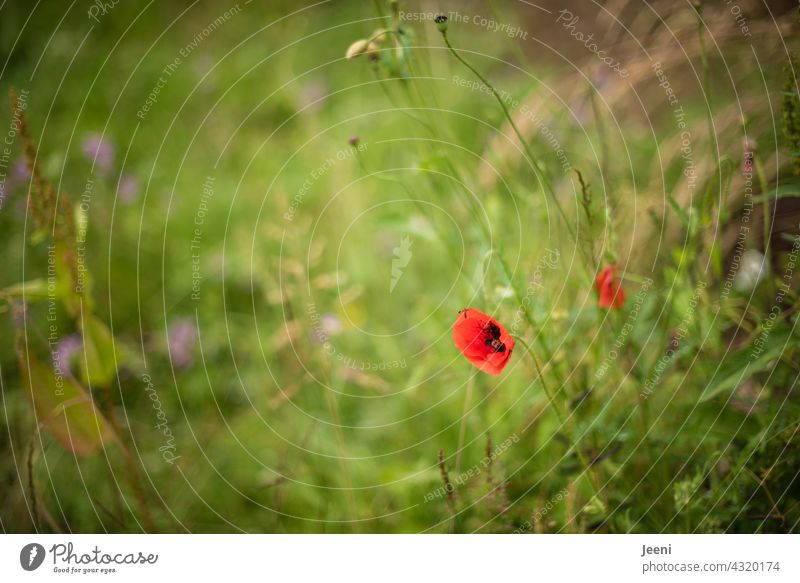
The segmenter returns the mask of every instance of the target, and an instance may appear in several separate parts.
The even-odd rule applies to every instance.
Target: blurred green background
[[[792,532],[799,526],[796,276],[788,271],[800,224],[793,200],[792,103],[797,103],[796,82],[785,70],[799,24],[792,3],[741,2],[750,37],[728,7],[704,7],[701,22],[689,3],[585,3],[401,2],[393,18],[391,2],[332,1],[316,3],[252,1],[89,4],[6,2],[0,8],[0,90],[26,91],[27,117],[42,175],[71,199],[91,279],[92,314],[104,325],[91,341],[97,354],[87,356],[87,326],[63,304],[58,307],[58,344],[48,346],[49,306],[35,282],[47,277],[47,237],[32,227],[33,188],[19,138],[13,141],[0,214],[3,302],[0,327],[2,529],[9,532],[725,532]],[[19,346],[52,368],[51,347],[114,429],[115,439],[85,436],[104,445],[83,456],[60,442],[30,404]],[[555,398],[554,410],[521,343],[500,378],[478,373],[453,347],[450,329],[458,311],[470,305],[492,314],[533,347]],[[744,247],[756,253],[755,284],[734,261],[748,185],[742,159],[755,150],[759,169],[750,186],[754,196],[778,192],[765,264],[762,206],[757,200]],[[534,172],[492,93],[447,50],[434,23],[423,15],[452,10],[447,36],[463,57],[497,87],[538,162]],[[619,313],[597,309],[593,271],[608,263],[621,264],[628,303]],[[625,78],[604,65],[575,32],[587,34],[627,69]],[[686,116],[682,129],[653,69],[660,62]],[[576,246],[536,174],[546,174],[579,240]],[[349,45],[372,36],[379,55],[344,58]],[[783,282],[788,290],[774,320],[775,289]],[[442,465],[457,492],[443,496]],[[688,128],[692,154],[680,150]],[[656,369],[669,347],[675,356]],[[583,194],[575,169],[590,186]],[[723,294],[729,273],[737,284]]]

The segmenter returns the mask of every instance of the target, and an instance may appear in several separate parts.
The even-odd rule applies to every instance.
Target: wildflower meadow
[[[0,394],[0,528],[7,533],[66,535],[84,533],[790,534],[800,532],[800,97],[798,85],[800,15],[796,0],[667,1],[379,0],[163,2],[0,2]],[[71,550],[44,546],[46,564]],[[33,569],[38,547],[27,548],[22,568]]]

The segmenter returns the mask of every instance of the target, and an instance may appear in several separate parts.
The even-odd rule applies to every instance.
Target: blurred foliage
[[[457,51],[499,89],[535,160],[531,167],[491,92],[447,52],[434,22],[406,20],[399,11],[429,11],[421,2],[341,2],[318,5],[254,0],[249,4],[171,2],[152,7],[124,2],[94,19],[55,3],[9,3],[0,10],[1,91],[25,91],[29,139],[15,139],[0,216],[6,270],[0,271],[0,335],[2,526],[5,531],[319,532],[797,532],[799,520],[797,279],[791,249],[799,229],[776,232],[791,196],[792,134],[784,134],[769,105],[796,103],[769,20],[753,18],[761,65],[727,14],[702,14],[717,44],[698,42],[696,14],[685,5],[653,3],[686,53],[675,57],[674,40],[645,16],[631,24],[634,38],[606,35],[611,50],[628,64],[631,79],[616,79],[555,23],[512,3],[459,2],[458,11],[518,25],[530,35],[526,42],[452,17],[446,33]],[[549,404],[534,363],[521,345],[499,378],[479,374],[453,349],[450,328],[458,310],[469,305],[491,312],[533,347],[555,396]],[[742,162],[744,137],[759,145],[750,172],[754,198],[769,192],[776,214],[767,275],[748,287],[734,276],[735,241],[748,203]],[[603,263],[620,263],[629,302],[618,313],[598,310],[592,280]],[[637,39],[665,66],[691,133],[693,187],[681,151],[682,130]],[[753,211],[745,248],[764,252],[760,215]],[[576,246],[546,195],[549,187],[577,228]],[[375,46],[345,59],[346,50],[359,40]],[[453,496],[437,495],[445,475],[454,486]],[[55,365],[66,367],[57,395]],[[789,11],[780,16],[789,28],[797,25]]]

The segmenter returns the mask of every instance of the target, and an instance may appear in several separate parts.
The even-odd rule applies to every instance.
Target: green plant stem
[[[127,470],[128,481],[135,498],[141,514],[144,525],[145,532],[152,533],[157,532],[153,519],[148,506],[146,498],[139,479],[139,471],[127,446],[122,439],[122,428],[118,420],[115,412],[110,385],[105,385],[102,387],[106,400],[106,413],[109,422],[117,438],[118,443],[122,452],[122,456]]]
[[[525,349],[533,361],[541,384],[548,399],[549,403],[561,426],[566,428],[566,423],[563,415],[556,403],[554,394],[550,390],[544,378],[542,369],[534,352],[526,342],[522,338],[517,336],[515,338]],[[599,488],[597,483],[597,479],[590,463],[588,462],[576,443],[568,433],[566,436],[570,444],[570,446],[575,452],[580,462],[585,468],[585,472],[588,477],[588,481],[595,495],[599,500]]]
[[[770,237],[772,229],[771,219],[772,211],[772,206],[769,201],[765,198],[762,204],[763,226],[764,265],[766,271],[770,265]],[[766,197],[768,193],[768,187],[766,177],[763,166],[758,156],[754,153],[753,157],[755,170],[757,175],[762,196]],[[771,283],[772,279],[771,274],[767,272],[766,277]]]
[[[138,478],[138,470],[136,465],[133,461],[132,456],[126,445],[119,439],[120,446],[123,456],[123,460],[128,471],[128,480],[135,498],[139,507],[146,532],[151,533],[156,533],[157,531],[154,523],[142,488]],[[118,432],[119,426],[117,425],[114,430]]]
[[[453,56],[476,76],[485,86],[489,88],[495,98],[501,107],[506,118],[524,149],[526,156],[535,175],[542,185],[544,190],[551,198],[564,223],[566,228],[575,244],[579,245],[574,230],[558,200],[556,195],[545,174],[538,166],[535,158],[521,132],[512,117],[505,102],[492,84],[476,69],[465,60],[454,48],[450,42],[446,32],[442,32],[442,37],[445,44]]]
[[[702,88],[706,103],[705,111],[708,125],[709,137],[709,144],[711,151],[711,159],[715,166],[719,167],[719,161],[717,158],[717,147],[712,110],[710,86],[710,74],[708,58],[706,48],[704,30],[705,25],[700,11],[696,10],[697,21],[698,25],[698,35],[702,72]]]
[[[512,50],[517,57],[521,65],[528,67],[529,63],[528,59],[524,52],[520,47],[520,43],[512,42],[511,44]],[[488,4],[493,18],[498,22],[508,21],[508,18],[504,18],[498,11],[495,0],[488,0]]]
[[[385,83],[380,83],[380,87],[391,104],[411,119],[418,123],[436,140],[440,139],[434,128],[439,127],[431,122],[428,115],[429,109],[424,106],[424,101],[417,85],[414,81],[415,76],[413,65],[409,61],[408,65],[412,77],[398,79],[401,83],[409,102],[415,110],[419,109],[426,118],[425,121],[395,103],[395,99],[387,89]],[[480,209],[471,196],[469,200],[468,206],[475,222],[480,226],[482,235],[487,244],[491,241],[489,229],[480,215]],[[445,158],[444,162],[448,167],[448,169],[458,182],[465,184],[466,182],[452,163],[449,158]],[[415,145],[422,156],[422,149],[416,140]],[[366,173],[363,163],[359,158],[359,162]],[[451,143],[452,139],[448,138],[444,141]],[[417,96],[412,90],[412,86],[416,90]],[[434,152],[430,150],[426,155],[430,155]],[[403,183],[404,187],[408,193],[408,187]],[[427,144],[428,140],[422,143]]]
[[[344,480],[346,489],[345,496],[350,516],[358,516],[356,503],[353,494],[352,479],[349,466],[349,462],[346,458],[346,451],[344,437],[341,430],[342,424],[340,411],[337,398],[333,391],[333,380],[334,376],[332,368],[330,364],[323,365],[327,373],[327,383],[323,388],[328,409],[332,422],[335,437],[337,452],[337,456]],[[359,533],[359,523],[355,521],[351,523],[354,533]]]
[[[532,329],[536,328],[534,321],[525,304],[525,296],[518,290],[516,285],[512,282],[507,264],[500,253],[496,253],[498,258],[498,262],[502,270],[505,281],[512,289],[519,305],[519,309],[528,324]],[[544,353],[548,361],[553,361],[553,354],[547,345],[543,336],[539,335],[539,345]],[[563,379],[554,365],[553,370],[560,385],[563,385]]]
[[[32,438],[29,445],[27,457],[28,483],[29,493],[31,500],[31,517],[35,532],[39,534],[39,516],[37,495],[34,470],[35,466],[34,458],[35,454],[35,439]]]
[[[468,381],[460,425],[459,429],[458,446],[456,451],[455,470],[456,476],[460,475],[460,466],[462,450],[465,437],[467,421],[475,383],[475,374],[473,374]]]
[[[609,155],[607,134],[604,122],[602,117],[600,108],[597,103],[597,91],[593,85],[589,89],[589,99],[596,124],[597,135],[600,143],[601,171],[604,185],[610,183]],[[608,195],[608,190],[604,188],[607,200],[611,198]]]
[[[516,337],[516,340],[524,346],[527,352],[532,359],[537,372],[538,377],[553,410],[561,425],[566,425],[562,414],[559,408],[556,404],[554,396],[544,379],[542,369],[534,352],[526,342],[520,337]]]
[[[380,0],[373,0],[373,3],[376,13],[380,19],[385,19],[385,15],[383,12],[381,5]]]
[[[534,326],[533,320],[524,305],[522,295],[511,280],[508,266],[500,253],[495,251],[492,245],[492,238],[487,225],[480,216],[480,210],[471,196],[469,200],[468,207],[476,222],[480,227],[480,232],[485,243],[490,250],[489,252],[497,255],[503,275],[507,283],[511,286],[524,314],[525,318],[532,327]],[[421,93],[416,83],[411,83],[403,85],[409,100],[416,107],[427,113],[427,109],[423,107]],[[500,103],[509,122],[515,130],[517,135],[532,161],[533,159],[528,148],[501,98]],[[445,41],[450,51],[454,53],[457,59],[464,64],[489,86],[491,86],[482,76],[456,53],[445,36]],[[466,183],[457,168],[452,163],[449,158],[445,158],[445,163],[452,174],[460,183]],[[435,127],[439,128],[442,124],[423,124],[433,137],[438,137],[433,129]],[[409,68],[412,72],[411,81],[415,79],[413,64],[409,62]],[[551,355],[548,349],[541,340],[542,347],[546,354]],[[411,88],[412,84],[417,93],[416,98]],[[495,89],[492,87],[496,98],[500,98]],[[432,94],[432,98],[436,103],[436,97]],[[532,164],[537,171],[536,165],[532,162]],[[565,222],[569,225],[565,217]]]

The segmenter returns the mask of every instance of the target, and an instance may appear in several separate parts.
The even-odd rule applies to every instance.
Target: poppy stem
[[[458,446],[456,451],[455,470],[456,476],[460,475],[461,459],[463,444],[465,439],[466,427],[470,409],[475,381],[476,374],[473,374],[468,381],[460,425],[458,441]]]
[[[556,404],[555,399],[544,379],[542,369],[534,352],[528,344],[520,337],[516,337],[516,340],[523,345],[533,361],[541,384],[544,390],[550,404],[561,425],[565,425],[563,416]]]
[[[534,352],[528,344],[520,337],[515,337],[516,341],[523,345],[533,361],[541,384],[545,392],[551,406],[559,422],[561,427],[565,427],[565,421],[563,416],[555,401],[554,396],[549,389],[545,381],[542,373],[542,369]],[[565,432],[565,436],[569,442],[571,448],[576,454],[581,464],[585,468],[583,472],[587,474],[588,481],[593,491],[595,498],[599,499],[599,490],[594,473],[592,469],[592,464],[588,462],[576,443],[569,434]]]

